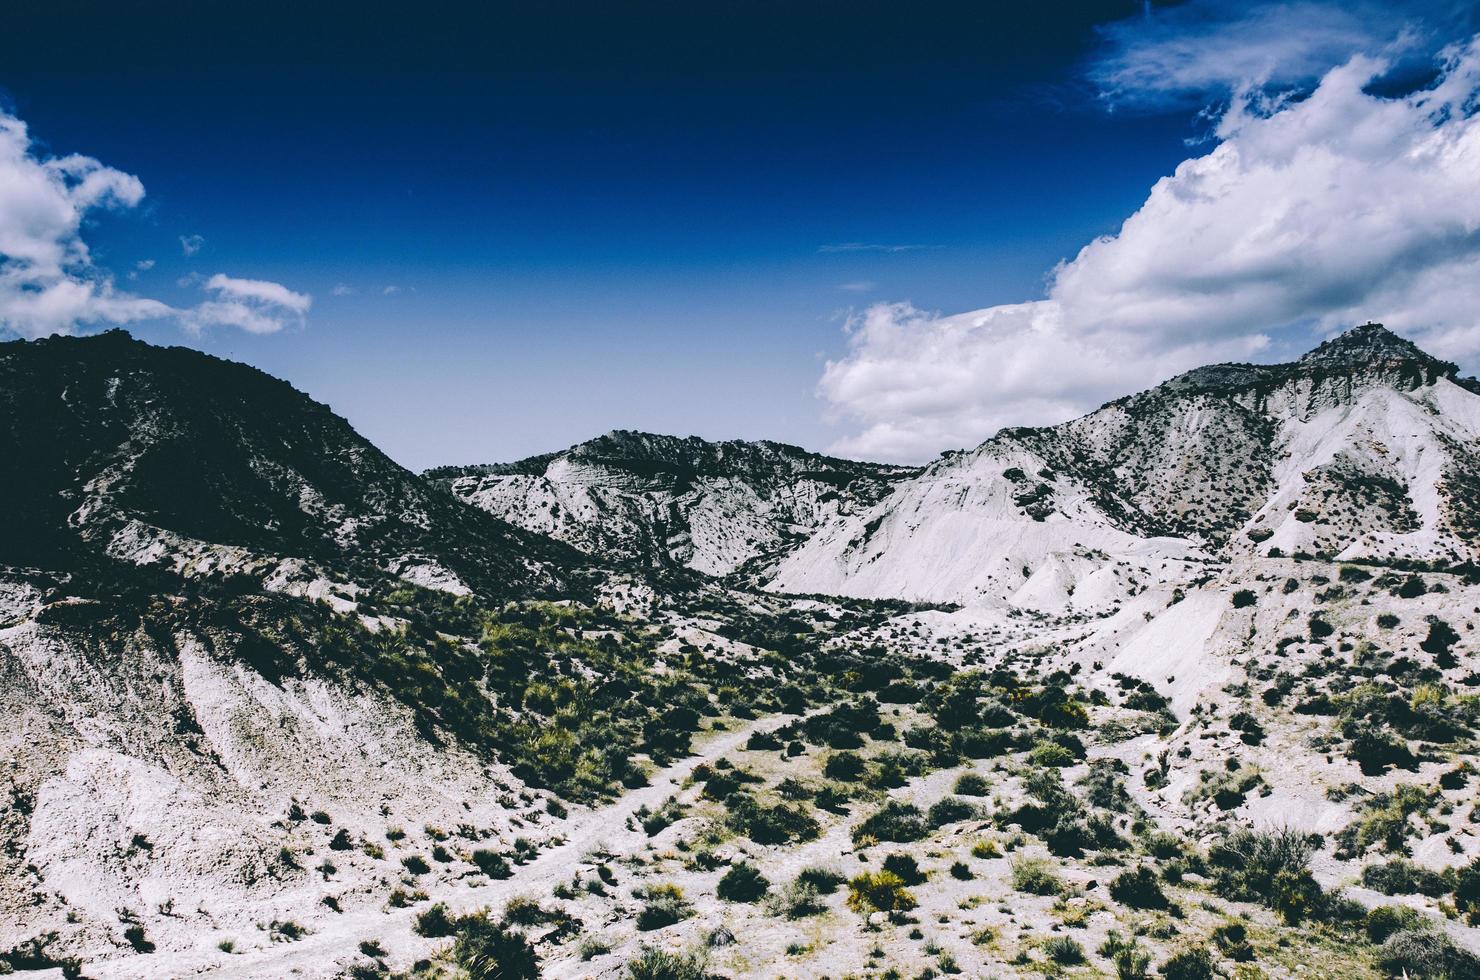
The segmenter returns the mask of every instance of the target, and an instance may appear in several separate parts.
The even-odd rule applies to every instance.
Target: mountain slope
[[[915,469],[842,460],[771,442],[718,442],[616,430],[562,452],[537,456],[513,464],[432,470],[426,476],[447,485],[457,497],[515,525],[562,540],[592,554],[627,559],[651,568],[675,563],[707,574],[726,575],[749,562],[782,554],[822,523],[858,512],[882,499],[896,483],[916,473]]]
[[[18,478],[0,482],[0,511],[6,515],[0,562],[64,571],[114,560],[196,578],[247,575],[296,589],[326,573],[339,582],[395,575],[452,591],[508,594],[556,588],[577,556],[553,542],[523,532],[452,501],[386,457],[325,406],[260,371],[182,348],[156,348],[116,331],[96,336],[0,344],[0,452]]]
[[[1065,424],[1047,428],[1005,430],[970,453],[947,454],[867,511],[836,519],[776,565],[770,586],[779,591],[1022,605],[1045,610],[1107,610],[1184,563],[1259,551],[1353,559],[1459,562],[1476,559],[1475,488],[1480,465],[1480,395],[1455,369],[1373,323],[1334,338],[1292,364],[1218,365],[1196,370]]]

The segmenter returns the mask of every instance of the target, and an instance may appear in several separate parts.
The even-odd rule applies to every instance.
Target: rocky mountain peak
[[[1406,367],[1430,382],[1440,377],[1454,376],[1457,366],[1428,354],[1411,341],[1397,335],[1380,323],[1369,322],[1352,328],[1341,334],[1324,342],[1301,357],[1296,363],[1307,367],[1326,368],[1348,368],[1358,370],[1385,372]]]

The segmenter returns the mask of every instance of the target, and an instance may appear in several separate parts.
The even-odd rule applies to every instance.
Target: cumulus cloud
[[[182,253],[185,257],[192,257],[199,253],[204,246],[205,240],[203,236],[196,234],[178,236],[182,251]]]
[[[1039,424],[1062,419],[1201,363],[1255,356],[1282,330],[1303,329],[1313,337],[1370,318],[1384,321],[1439,354],[1465,362],[1480,348],[1480,49],[1480,39],[1446,51],[1435,84],[1400,97],[1383,98],[1369,89],[1389,63],[1362,55],[1331,71],[1305,96],[1272,101],[1251,94],[1235,101],[1218,122],[1216,145],[1158,182],[1117,234],[1093,241],[1053,271],[1044,300],[943,317],[900,304],[876,306],[849,322],[847,355],[827,364],[818,388],[834,416],[862,428],[832,448],[846,454],[906,460],[925,459],[942,449],[972,445],[1005,424]]]
[[[127,210],[138,206],[146,194],[140,179],[85,156],[45,157],[36,152],[24,122],[0,110],[0,332],[29,337],[71,332],[80,327],[117,325],[146,320],[173,319],[191,331],[212,325],[228,325],[265,333],[302,320],[311,300],[276,284],[216,276],[204,283],[212,298],[194,307],[179,308],[157,299],[139,296],[118,288],[111,273],[95,264],[82,234],[84,221],[91,213]],[[191,240],[197,252],[203,238],[181,238],[182,248],[191,255]],[[152,260],[137,262],[129,278],[154,266]]]

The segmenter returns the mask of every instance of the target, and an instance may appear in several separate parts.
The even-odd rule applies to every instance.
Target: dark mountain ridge
[[[567,548],[461,505],[389,459],[325,405],[256,369],[180,347],[155,348],[117,330],[90,337],[60,337],[0,344],[0,451],[13,477],[0,483],[0,510],[8,516],[0,536],[0,563],[71,572],[114,562],[169,567],[190,577],[266,573],[281,559],[296,559],[360,580],[422,567],[441,579],[491,594],[556,589],[580,560]]]

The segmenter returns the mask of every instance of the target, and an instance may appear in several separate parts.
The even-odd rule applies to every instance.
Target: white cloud
[[[1112,23],[1102,30],[1105,45],[1088,72],[1091,80],[1110,104],[1201,104],[1209,99],[1225,99],[1232,93],[1270,87],[1283,90],[1310,83],[1357,54],[1392,57],[1404,52],[1421,53],[1416,42],[1434,32],[1451,29],[1457,8],[1446,0],[1352,0],[1339,4],[1323,0],[1285,0],[1271,3],[1246,0],[1193,0],[1187,3],[1147,9],[1146,15]]]
[[[388,296],[397,294],[401,292],[401,287],[396,285],[385,285],[382,290],[382,294]]]
[[[842,283],[838,285],[838,289],[843,291],[863,293],[871,291],[877,288],[877,283],[867,280],[857,280]]]
[[[145,320],[173,319],[192,331],[215,324],[236,326],[256,332],[270,332],[304,318],[310,299],[276,284],[217,276],[205,283],[213,298],[192,308],[176,308],[162,301],[119,290],[111,273],[95,264],[81,233],[85,218],[92,212],[135,208],[146,193],[140,179],[79,154],[56,158],[36,154],[24,122],[0,110],[0,332],[29,337],[71,332],[80,327],[124,324]],[[193,235],[180,240],[187,255],[197,251],[203,239]],[[136,263],[129,278],[153,267],[153,259]]]
[[[1280,328],[1307,327],[1315,334],[1371,318],[1382,320],[1444,356],[1463,360],[1480,351],[1480,117],[1473,113],[1480,93],[1480,43],[1447,52],[1443,74],[1433,88],[1398,98],[1381,98],[1365,90],[1385,64],[1362,56],[1328,73],[1307,97],[1274,103],[1240,100],[1222,117],[1213,151],[1185,161],[1159,182],[1116,235],[1095,240],[1053,271],[1046,299],[943,318],[903,305],[876,306],[849,323],[849,351],[827,365],[818,388],[832,415],[862,428],[833,448],[852,455],[919,460],[946,448],[972,445],[1004,425],[1054,422],[1203,362],[1249,358]]]
[[[273,333],[295,323],[301,323],[312,303],[311,297],[270,281],[234,278],[218,273],[206,281],[204,289],[214,297],[189,310],[183,320],[188,328],[196,330],[209,326],[233,326],[257,334]]]
[[[337,283],[331,290],[332,295],[339,297],[355,295],[357,291],[354,287],[344,283]]]
[[[192,257],[199,253],[204,246],[205,240],[203,236],[196,234],[179,236],[179,240],[181,245],[182,254],[187,257]]]

